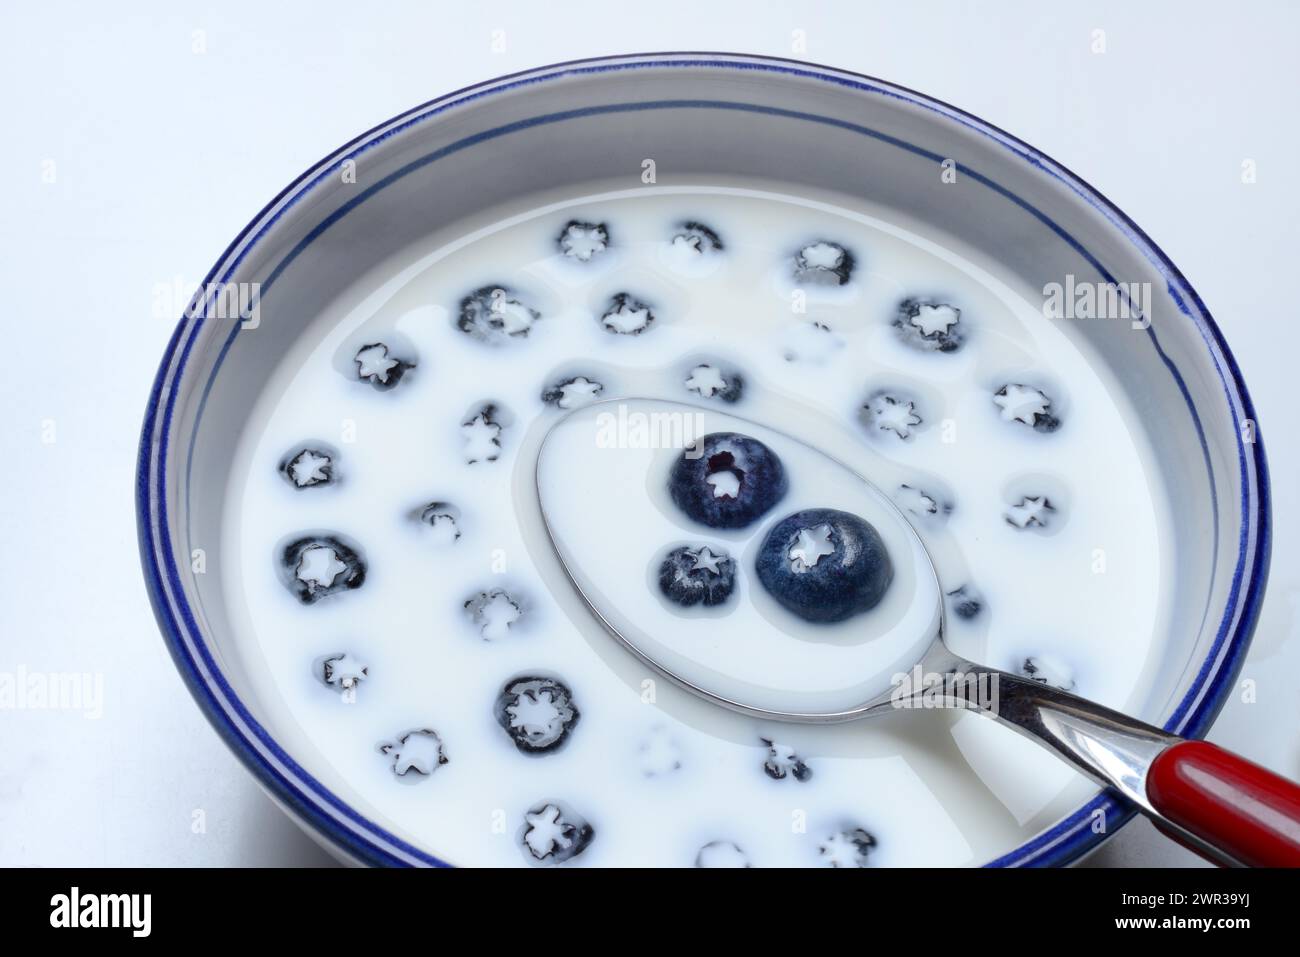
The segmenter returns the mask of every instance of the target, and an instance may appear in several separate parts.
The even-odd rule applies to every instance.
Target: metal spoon
[[[633,411],[700,414],[697,408],[660,400],[628,398],[605,400],[570,413],[553,424],[539,447],[535,475],[542,518],[561,565],[581,598],[606,630],[644,663],[688,691],[719,706],[763,719],[799,723],[843,722],[925,705],[979,710],[1057,754],[1099,784],[1126,798],[1168,835],[1218,864],[1244,866],[1300,866],[1300,786],[1207,742],[1186,739],[1063,690],[1023,676],[981,666],[954,653],[946,646],[943,593],[933,561],[917,532],[884,492],[858,473],[852,473],[886,510],[896,529],[923,558],[921,578],[913,583],[921,601],[935,603],[912,647],[924,649],[908,674],[925,676],[921,682],[894,684],[845,708],[843,702],[788,710],[719,690],[683,675],[663,646],[637,629],[591,584],[561,528],[555,526],[557,479],[573,479],[575,450],[555,438],[561,428]],[[709,430],[778,436],[823,459],[827,470],[849,468],[799,439],[739,417],[709,411]],[[981,681],[998,689],[994,696],[971,693]],[[598,454],[618,455],[619,443],[606,443]],[[611,548],[624,547],[619,535],[604,535]],[[765,527],[785,513],[779,509],[759,524]]]

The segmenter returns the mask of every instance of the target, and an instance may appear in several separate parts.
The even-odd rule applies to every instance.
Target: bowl
[[[1077,176],[1016,138],[954,107],[886,82],[823,66],[774,58],[712,53],[662,53],[573,61],[504,77],[432,100],[374,128],[324,158],[273,199],[225,250],[175,328],[151,391],[142,430],[137,477],[138,530],[146,583],[164,639],[192,694],[228,745],[279,805],[341,860],[372,865],[441,865],[442,860],[382,827],[309,773],[268,730],[235,655],[212,544],[219,541],[232,446],[264,383],[311,320],[360,276],[413,246],[435,224],[463,221],[487,205],[641,172],[652,157],[660,181],[720,174],[776,178],[798,188],[847,194],[981,250],[989,262],[1028,278],[1073,276],[1084,282],[1149,284],[1150,302],[1134,335],[1114,336],[1107,320],[1072,325],[1144,413],[1142,422],[1174,514],[1169,640],[1141,716],[1183,736],[1202,737],[1223,704],[1246,652],[1267,576],[1270,534],[1266,460],[1249,395],[1223,337],[1192,287],[1140,228]],[[1024,843],[985,863],[995,866],[1049,866],[1073,862],[1117,830],[1133,811],[1105,791],[1092,797]],[[1101,834],[1092,825],[1100,811],[1109,824]]]

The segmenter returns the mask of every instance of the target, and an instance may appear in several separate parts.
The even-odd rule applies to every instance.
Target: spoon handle
[[[1226,865],[1300,867],[1300,785],[1208,742],[1185,739],[1071,693],[1019,675],[984,669],[943,650],[933,663],[953,678],[973,675],[996,676],[993,695],[962,694],[957,704],[983,711],[1064,758],[1098,782],[1120,793],[1151,819],[1166,834],[1215,863]]]
[[[1228,853],[1235,861],[1248,866],[1279,867],[1300,867],[1300,786],[1232,753],[1202,740],[1183,740],[1160,751],[1147,772],[1146,790],[1152,806],[1162,816],[1154,821],[1159,828],[1166,819],[1203,842]],[[1169,835],[1184,843],[1178,832]]]

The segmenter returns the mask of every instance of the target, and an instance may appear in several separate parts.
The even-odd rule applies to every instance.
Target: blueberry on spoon
[[[768,446],[756,439],[733,432],[716,432],[704,436],[699,442],[683,451],[674,464],[669,481],[669,492],[674,503],[690,518],[711,528],[738,529],[750,525],[777,504],[786,494],[788,483],[782,461]]]
[[[777,522],[768,533],[756,558],[756,571],[762,585],[783,607],[807,621],[818,623],[839,622],[877,606],[893,578],[894,568],[880,535],[870,523],[850,513],[825,507],[796,512]]]

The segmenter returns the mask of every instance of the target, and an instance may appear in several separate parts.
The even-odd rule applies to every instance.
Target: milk
[[[1013,733],[971,714],[916,712],[834,726],[785,725],[736,715],[679,690],[607,634],[568,582],[542,525],[533,478],[540,441],[566,411],[541,402],[541,393],[577,376],[601,385],[600,398],[650,397],[750,419],[826,453],[922,514],[906,513],[927,546],[944,592],[973,585],[985,607],[971,620],[948,616],[948,643],[962,656],[1014,671],[1031,655],[1064,663],[1078,692],[1115,708],[1143,708],[1148,664],[1162,653],[1168,512],[1135,412],[1066,321],[1044,319],[1039,291],[975,266],[967,249],[836,197],[791,197],[766,184],[740,183],[550,196],[439,231],[321,314],[264,388],[233,457],[219,566],[249,706],[292,757],[365,816],[452,864],[526,866],[519,833],[526,810],[548,799],[573,808],[596,829],[590,848],[566,865],[691,865],[711,842],[734,842],[754,865],[824,865],[830,836],[861,826],[876,839],[871,864],[973,864],[1004,853],[1079,803],[1091,790],[1072,770]],[[511,678],[553,674],[571,687],[582,720],[563,749],[539,758],[520,754],[492,717],[496,695]],[[285,538],[323,529],[359,544],[368,568],[363,587],[302,606],[284,586],[274,561]],[[482,287],[502,287],[540,313],[526,333],[489,346],[456,328],[462,297]],[[968,337],[956,353],[924,353],[906,346],[890,323],[908,296],[957,306]],[[646,570],[669,529],[631,518],[608,529],[640,579],[620,582],[623,600],[656,601]],[[844,245],[857,259],[848,285],[800,285],[792,277],[793,254],[820,239]],[[1047,392],[1063,426],[1049,435],[1003,419],[991,396],[1006,383],[1025,383]],[[396,775],[381,745],[420,727],[437,730],[448,760],[430,775]],[[298,490],[276,473],[286,453],[319,440],[338,451],[333,484]],[[864,425],[861,408],[881,389],[908,396],[922,419],[908,439]],[[355,379],[355,353],[378,340],[415,365],[388,391]],[[463,604],[492,588],[506,591],[522,612],[495,640],[484,640]],[[570,220],[607,224],[609,247],[582,263],[560,256],[555,239]],[[655,321],[641,335],[612,335],[600,319],[618,292],[650,305]],[[726,405],[685,388],[701,363],[743,374],[742,399]],[[318,661],[342,652],[367,665],[367,675],[346,695],[319,679]],[[814,772],[808,782],[766,776],[764,737],[792,749]],[[1014,528],[1004,514],[1029,494],[1047,494],[1055,507],[1047,527]],[[701,254],[672,239],[689,219],[715,229],[724,247]],[[462,431],[488,406],[500,433],[496,460],[472,455],[483,435]],[[746,614],[763,614],[750,552],[739,546]],[[418,520],[432,502],[454,506],[459,537]],[[816,502],[816,479],[800,481],[789,510]],[[679,528],[681,541],[718,538]],[[726,676],[725,654],[706,663]],[[763,637],[774,652],[781,630]]]

